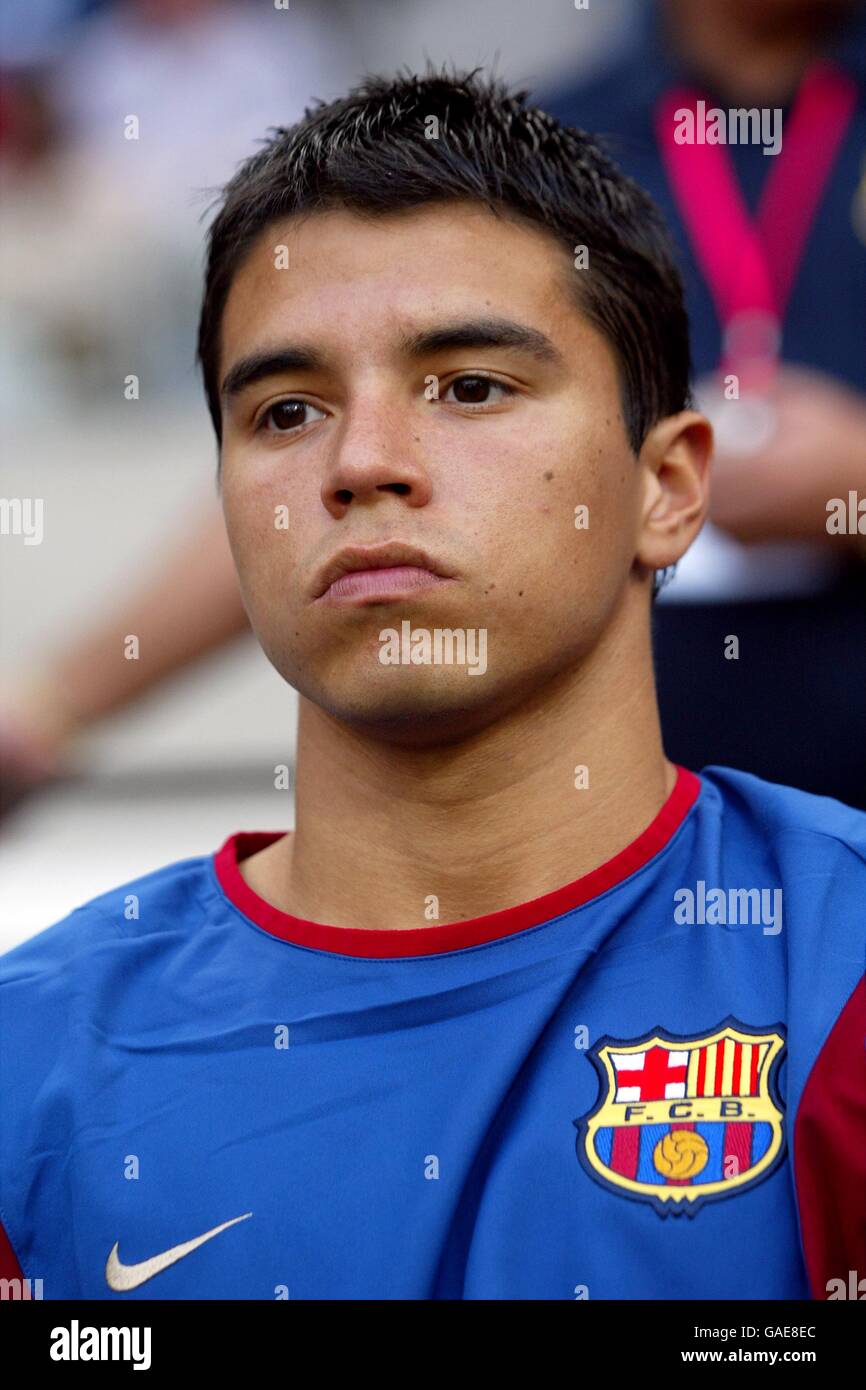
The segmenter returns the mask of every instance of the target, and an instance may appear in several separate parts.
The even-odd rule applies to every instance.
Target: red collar
[[[675,787],[651,824],[623,850],[597,868],[570,883],[530,901],[459,923],[403,930],[346,928],[307,921],[277,908],[255,893],[242,877],[238,865],[244,859],[280,838],[286,831],[239,832],[229,837],[213,858],[217,878],[224,894],[247,918],[276,937],[301,946],[340,954],[373,958],[420,956],[449,952],[483,944],[538,926],[587,902],[619,884],[649,862],[671,839],[697,799],[701,784],[696,774],[678,766]]]

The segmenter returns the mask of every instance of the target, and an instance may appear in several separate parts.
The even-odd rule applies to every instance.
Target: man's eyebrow
[[[510,348],[526,351],[542,361],[561,365],[562,355],[547,336],[539,330],[512,320],[494,317],[453,322],[424,330],[401,339],[401,349],[411,357],[419,358],[450,349],[469,348]],[[323,356],[310,347],[286,344],[278,348],[266,349],[242,357],[228,370],[221,387],[221,396],[227,402],[261,379],[282,373],[319,370],[325,365]]]
[[[323,358],[309,347],[286,345],[279,348],[267,349],[253,353],[238,360],[228,371],[221,386],[221,396],[225,401],[235,397],[252,384],[266,377],[292,371],[312,371],[322,368]]]
[[[456,322],[425,330],[403,339],[402,348],[412,357],[421,357],[449,349],[466,348],[514,348],[528,352],[543,362],[561,364],[564,359],[551,340],[539,330],[512,320],[495,317],[486,317]]]

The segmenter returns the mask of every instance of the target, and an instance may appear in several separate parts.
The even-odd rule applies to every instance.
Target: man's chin
[[[344,691],[316,688],[305,682],[297,687],[300,694],[338,722],[366,736],[395,746],[425,748],[455,743],[487,727],[498,717],[497,702],[484,676],[473,678],[462,672],[441,673],[431,681],[429,674],[412,671],[399,687],[388,689],[379,681],[375,690],[362,687]]]

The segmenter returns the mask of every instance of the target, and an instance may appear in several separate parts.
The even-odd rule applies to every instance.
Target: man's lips
[[[418,566],[401,565],[365,570],[356,570],[345,574],[331,584],[322,598],[328,602],[394,599],[407,595],[415,591],[448,582],[445,578]]]
[[[390,541],[372,546],[352,546],[344,548],[322,567],[315,580],[311,594],[313,600],[341,604],[351,603],[360,604],[395,600],[455,578],[452,570],[417,547],[398,541]]]

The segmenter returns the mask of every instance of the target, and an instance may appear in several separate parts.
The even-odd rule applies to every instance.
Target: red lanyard
[[[656,135],[669,183],[701,269],[712,294],[724,333],[720,371],[749,371],[751,382],[761,388],[768,386],[777,362],[784,314],[813,221],[842,140],[856,105],[857,85],[846,74],[822,61],[813,65],[802,79],[793,108],[785,121],[782,147],[778,155],[766,156],[771,162],[754,221],[742,197],[730,155],[722,144],[676,143],[676,112],[685,108],[695,112],[700,95],[684,87],[664,93],[655,110]]]

